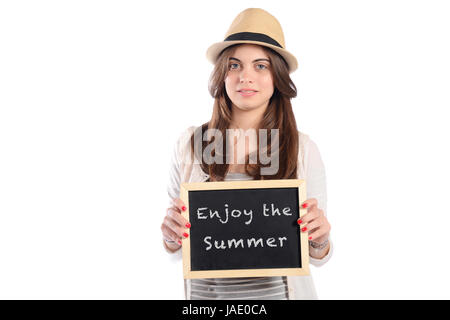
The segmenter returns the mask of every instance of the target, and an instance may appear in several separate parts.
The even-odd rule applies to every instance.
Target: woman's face
[[[225,85],[227,94],[234,106],[241,110],[246,111],[262,108],[266,108],[274,91],[273,78],[271,72],[271,66],[269,57],[259,45],[245,44],[237,47],[234,53],[229,60],[229,64],[228,73],[225,79]],[[249,92],[245,92],[246,88]]]

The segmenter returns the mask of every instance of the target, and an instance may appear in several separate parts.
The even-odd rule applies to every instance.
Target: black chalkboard
[[[302,242],[308,242],[301,235],[297,221],[301,214],[300,203],[306,199],[299,199],[304,193],[304,180],[271,180],[263,181],[216,182],[197,184],[183,184],[184,190],[185,203],[188,203],[188,212],[186,216],[191,224],[189,231],[189,237],[183,241],[183,256],[185,267],[185,277],[210,277],[251,276],[293,274],[304,274],[308,272],[304,265],[306,260],[304,254],[308,255],[307,248]]]

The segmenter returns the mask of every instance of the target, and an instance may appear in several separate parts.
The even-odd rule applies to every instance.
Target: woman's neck
[[[241,129],[245,130],[258,128],[261,121],[264,113],[267,107],[268,106],[256,108],[252,110],[243,110],[233,106],[232,109],[232,117],[230,125],[230,129]]]

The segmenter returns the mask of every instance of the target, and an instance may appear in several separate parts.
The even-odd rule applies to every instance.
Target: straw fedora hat
[[[296,70],[298,66],[297,60],[294,55],[289,52],[285,49],[285,44],[284,35],[280,24],[277,19],[265,10],[258,8],[248,8],[240,13],[233,21],[225,36],[223,41],[211,45],[206,52],[206,56],[209,61],[214,64],[222,51],[231,45],[243,43],[256,44],[271,48],[282,56],[288,64],[290,73]]]

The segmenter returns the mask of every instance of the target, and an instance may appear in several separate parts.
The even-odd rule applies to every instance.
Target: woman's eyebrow
[[[270,59],[261,58],[253,60],[253,62],[266,61],[270,63],[270,60],[268,60]],[[233,57],[230,57],[230,60],[235,60],[239,62],[242,62],[238,59]]]

